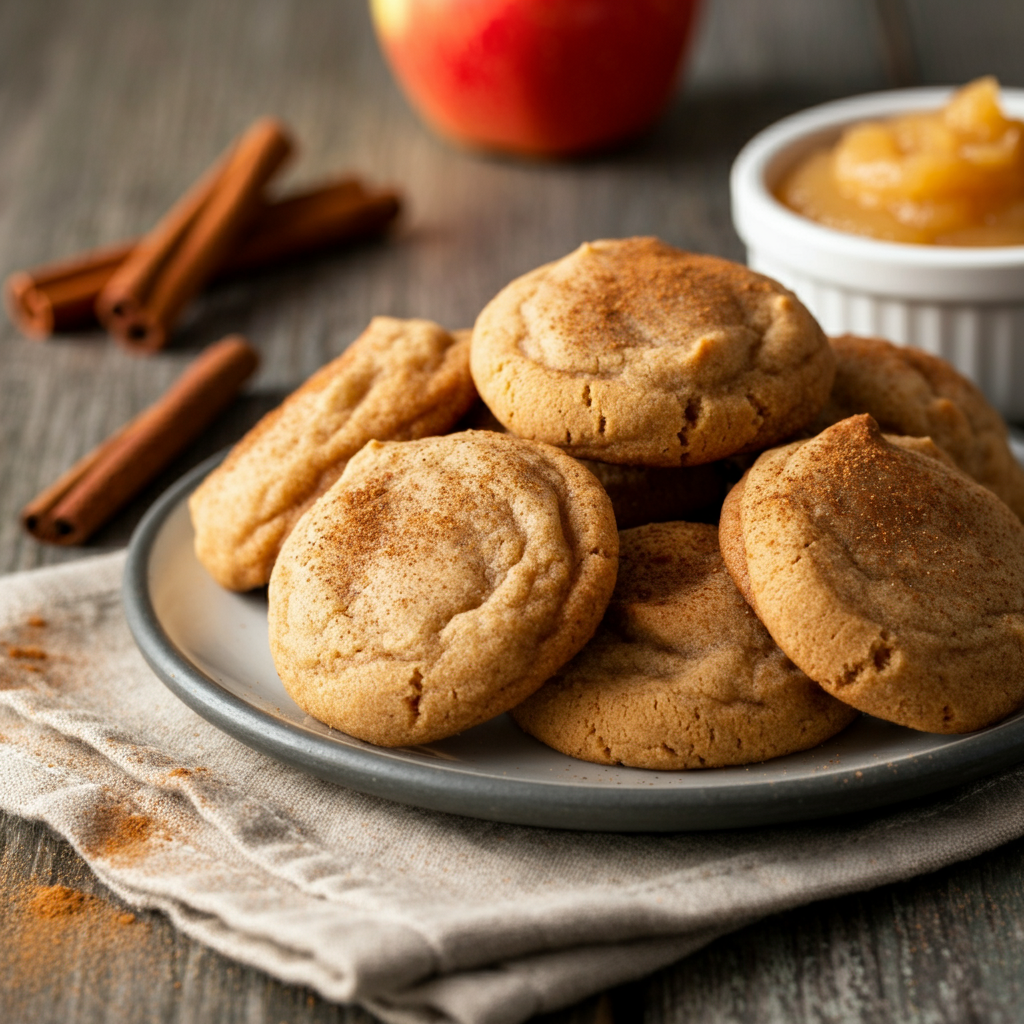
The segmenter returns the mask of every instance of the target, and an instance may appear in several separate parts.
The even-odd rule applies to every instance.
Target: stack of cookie
[[[317,719],[359,738],[388,746],[433,742],[509,710],[524,730],[559,750],[592,761],[664,769],[740,764],[810,748],[839,731],[863,711],[912,727],[941,732],[971,731],[1024,705],[1024,475],[1007,448],[1005,426],[972,385],[934,358],[867,339],[826,339],[806,309],[779,284],[732,263],[641,238],[592,243],[511,283],[481,312],[471,336],[422,321],[374,320],[363,336],[255,428],[190,499],[198,556],[216,580],[236,590],[269,583],[270,639],[278,672],[295,701]]]

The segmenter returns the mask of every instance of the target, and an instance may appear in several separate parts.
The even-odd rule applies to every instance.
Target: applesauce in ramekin
[[[780,186],[787,176],[813,153],[834,147],[848,130],[866,122],[882,122],[925,111],[941,111],[956,92],[939,86],[870,94],[835,101],[794,114],[763,130],[742,149],[731,170],[732,219],[746,247],[748,265],[792,288],[829,334],[849,333],[876,336],[916,347],[944,358],[979,385],[988,398],[1008,419],[1024,423],[1024,244],[912,244],[839,229],[802,216],[779,200]],[[1024,120],[1024,90],[1008,88],[1000,96],[1008,117]]]
[[[792,168],[776,186],[776,196],[789,208],[817,222],[839,230],[890,241],[959,246],[1024,245],[1024,123],[1006,116],[1000,106],[998,82],[987,76],[959,89],[939,110],[905,113],[882,120],[861,121],[846,128],[834,146],[817,149]]]

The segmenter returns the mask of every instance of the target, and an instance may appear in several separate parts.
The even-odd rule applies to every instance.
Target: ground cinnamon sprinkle
[[[15,688],[26,685],[24,672],[39,673],[43,672],[42,663],[47,661],[49,657],[48,652],[36,642],[24,642],[29,638],[27,634],[30,629],[35,635],[30,638],[34,641],[38,635],[38,630],[46,626],[46,621],[38,616],[30,616],[23,626],[12,626],[9,640],[0,640],[0,651],[13,663],[9,666],[18,672],[6,672],[0,662],[0,690]]]
[[[36,996],[53,990],[55,986],[80,985],[83,979],[100,978],[113,958],[127,954],[138,955],[142,927],[148,932],[148,925],[137,922],[134,914],[124,912],[102,898],[65,885],[42,885],[29,883],[6,889],[7,899],[0,916],[0,1004],[13,1014],[5,1019],[28,1020],[32,1017],[19,1015],[19,1006],[27,1011]]]
[[[159,829],[155,820],[144,814],[131,811],[122,804],[114,803],[97,809],[92,816],[91,829],[84,843],[86,853],[93,856],[114,857],[136,859],[144,856],[147,845],[152,838],[170,838],[164,830]]]
[[[33,645],[6,644],[7,655],[12,658],[19,659],[27,659],[42,660],[47,658],[47,653],[40,647]]]
[[[28,887],[28,898],[21,901],[27,917],[36,920],[64,918],[74,915],[84,915],[101,916],[121,925],[133,924],[136,919],[135,914],[122,912],[102,898],[61,884],[51,885],[41,885],[33,884]]]
[[[28,908],[31,914],[38,918],[55,918],[81,912],[85,909],[87,898],[95,900],[95,897],[87,897],[85,893],[63,885],[34,886],[34,892],[29,901]]]

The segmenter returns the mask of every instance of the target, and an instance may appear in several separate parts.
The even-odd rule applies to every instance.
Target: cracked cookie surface
[[[323,367],[248,432],[189,499],[197,558],[218,583],[231,590],[245,590],[266,584],[282,544],[302,513],[339,478],[347,462],[369,440],[406,440],[442,433],[455,424],[477,398],[469,371],[469,331],[450,333],[431,321],[376,317],[344,353]]]
[[[833,353],[815,320],[792,294],[774,281],[727,260],[683,252],[652,237],[588,242],[566,257],[532,271],[509,284],[482,311],[474,327],[470,367],[479,392],[499,420],[515,434],[553,443],[581,459],[659,466],[695,465],[762,448],[794,433],[813,419],[827,398],[834,373]]]
[[[611,504],[596,479],[574,460],[545,444],[486,432],[468,432],[410,442],[370,443],[350,461],[341,479],[303,517],[285,543],[269,584],[270,650],[287,691],[305,711],[334,728],[376,744],[392,746],[430,742],[457,733],[505,711],[528,696],[582,646],[595,630],[615,584],[618,540]]]
[[[1024,704],[1024,527],[1007,505],[957,468],[926,439],[885,438],[870,415],[843,419],[814,438],[765,452],[725,501],[721,527],[722,549],[728,568],[777,643],[799,667],[837,698],[879,718],[932,733],[964,733],[999,720]]]
[[[511,714],[524,730],[559,751],[592,762],[665,770],[745,764],[810,748],[838,732],[858,715],[854,710],[826,694],[782,653],[736,589],[719,554],[717,529],[712,525],[677,522],[644,526],[620,532],[620,571],[615,591],[598,631],[582,652]]]
[[[917,349],[895,345],[880,339],[846,335],[829,339],[836,357],[836,376],[829,399],[810,430],[815,433],[840,420],[863,412],[872,415],[884,433],[930,437],[962,470],[1002,498],[1020,518],[1024,518],[1024,471],[1009,448],[1007,425],[977,387],[943,359]]]

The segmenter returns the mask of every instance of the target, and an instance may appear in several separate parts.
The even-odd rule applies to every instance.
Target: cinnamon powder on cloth
[[[355,1001],[395,1024],[515,1024],[616,984],[642,976],[761,916],[826,897],[861,890],[930,871],[1024,835],[1024,769],[1017,769],[903,808],[808,824],[723,832],[658,835],[592,834],[511,826],[406,807],[330,784],[259,754],[207,724],[173,696],[148,669],[127,631],[119,598],[122,553],[0,578],[0,645],[36,645],[48,655],[40,661],[0,655],[0,805],[9,812],[44,821],[70,841],[104,883],[130,905],[161,910],[184,932],[225,954],[337,1001]]]

